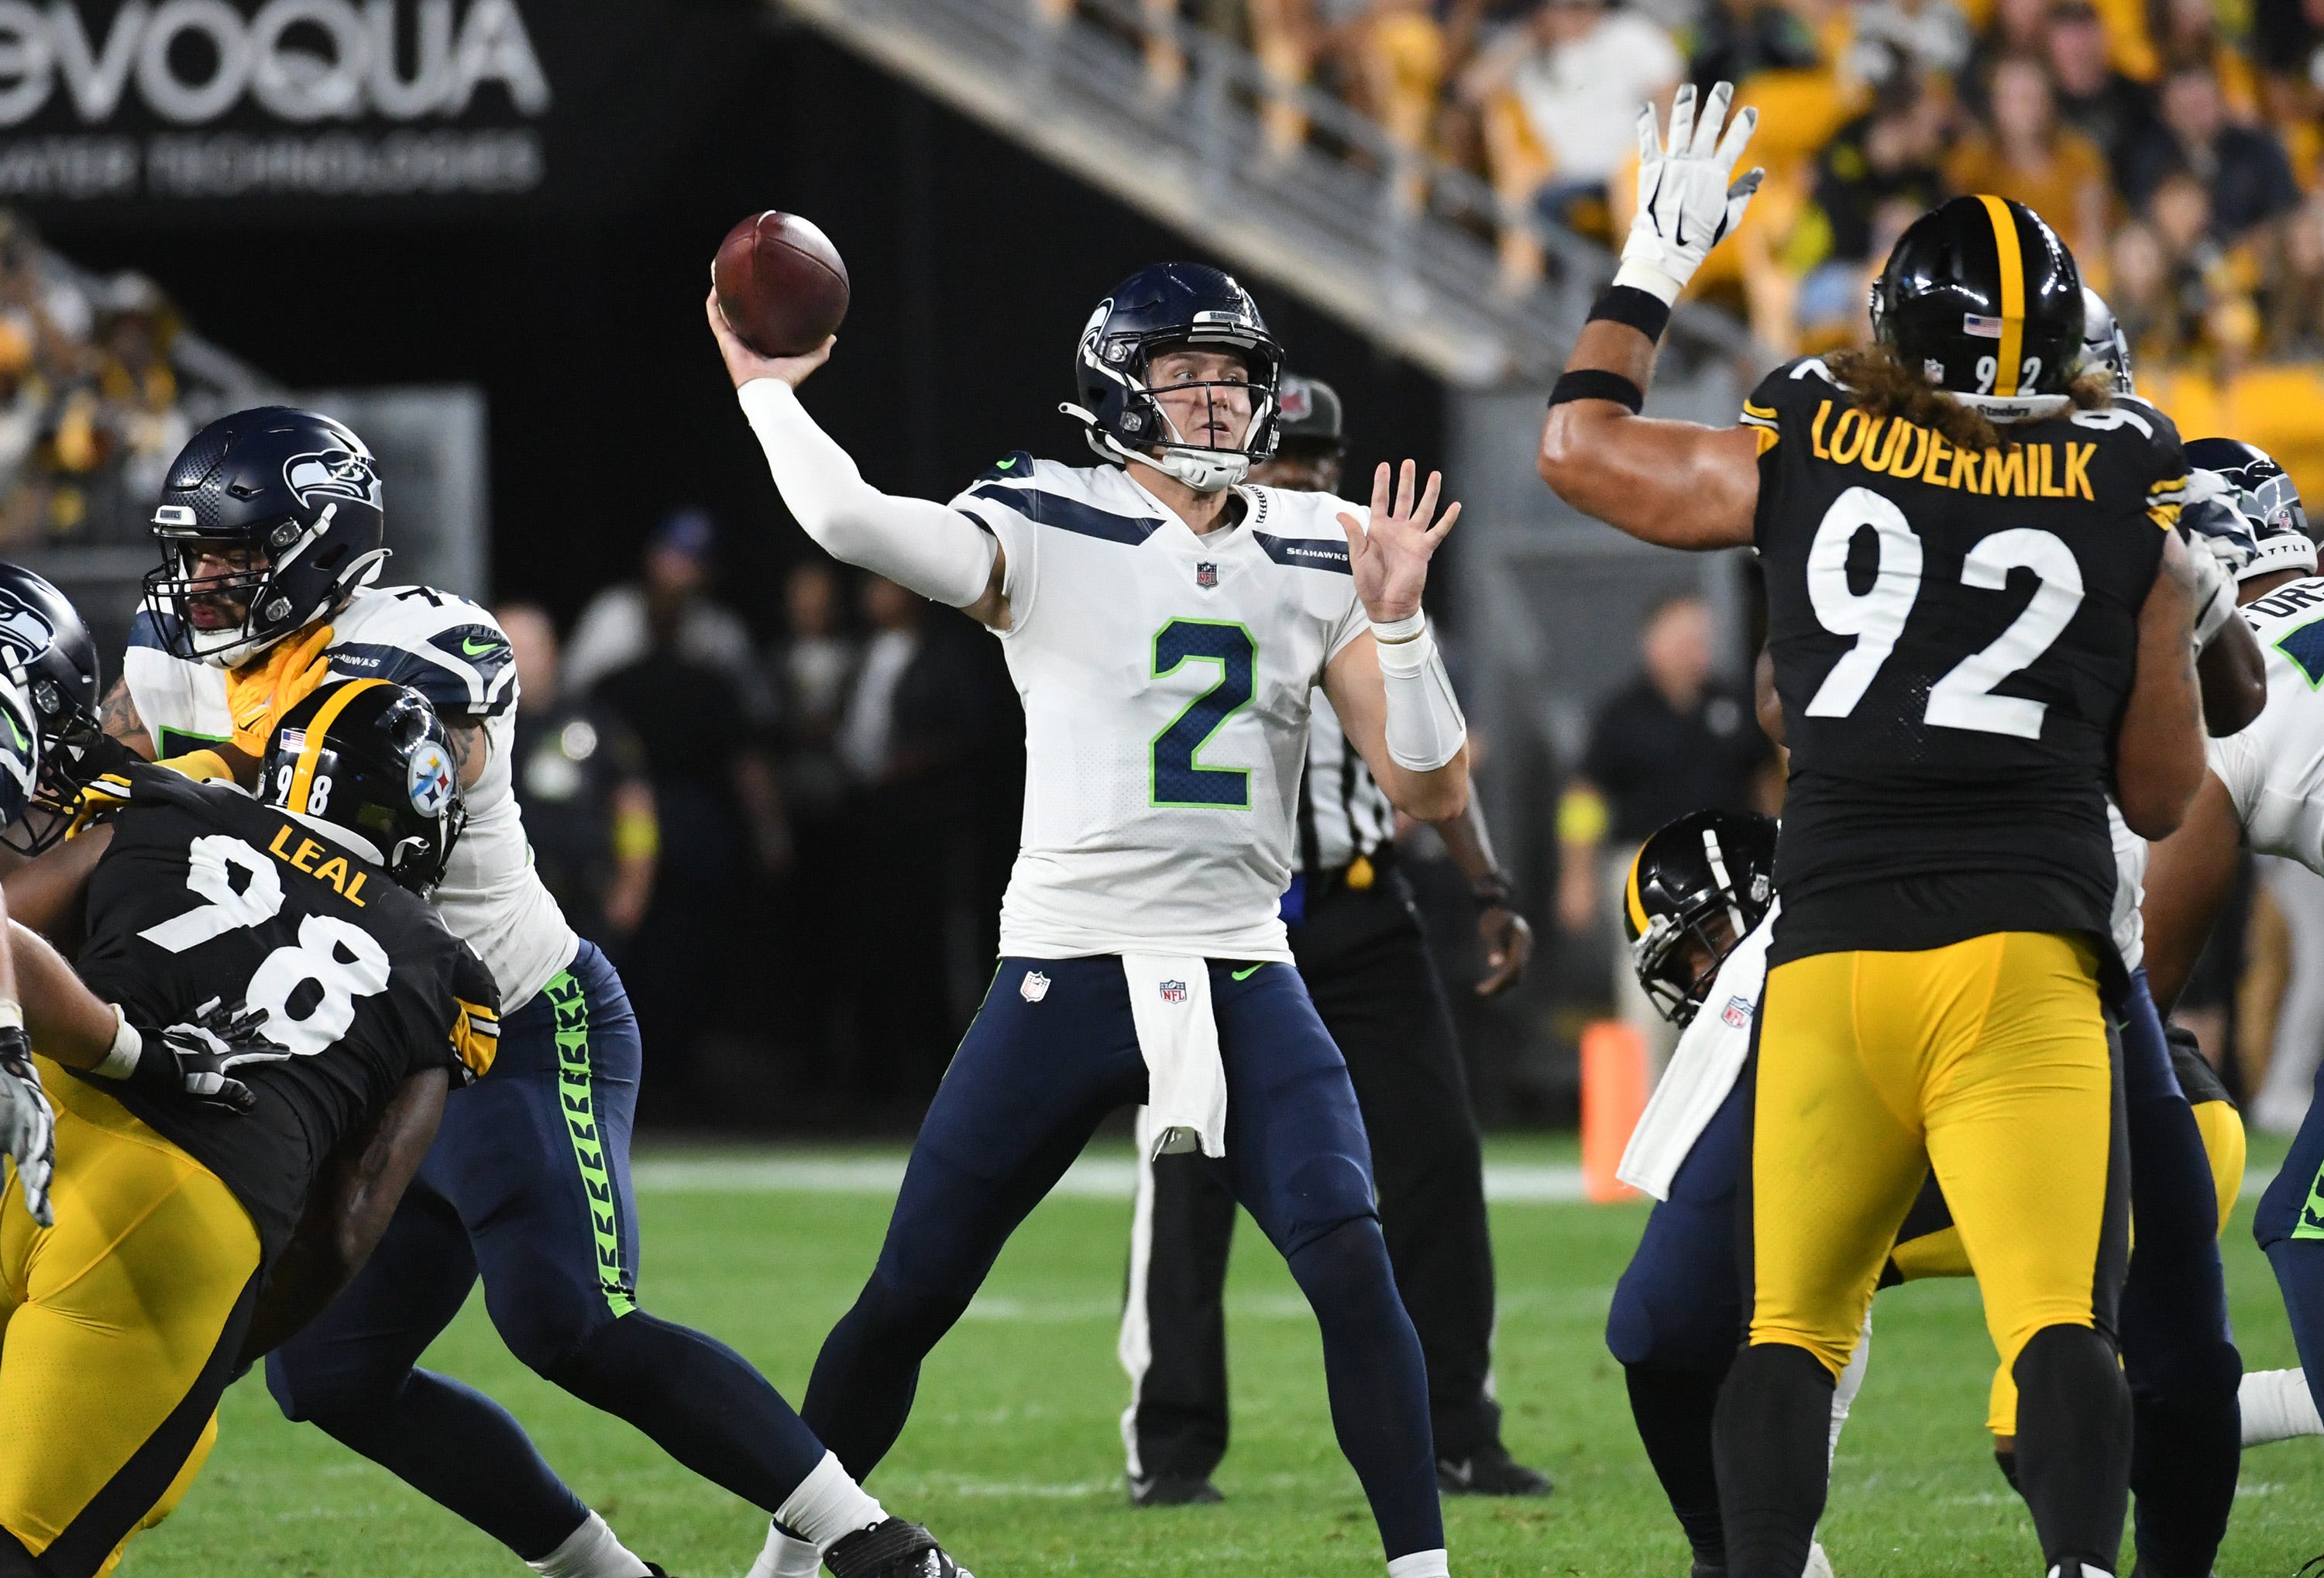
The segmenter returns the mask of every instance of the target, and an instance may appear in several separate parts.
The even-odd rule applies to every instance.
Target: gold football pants
[[[1884,1262],[1928,1171],[1934,1169],[1984,1300],[1988,1327],[2006,1373],[2034,1333],[2054,1324],[2110,1327],[2126,1249],[2126,1173],[2117,1164],[2116,1074],[2098,996],[2095,952],[2087,942],[2046,933],[1994,933],[1925,952],[1831,952],[1771,969],[1760,1011],[1752,1182],[1754,1278],[1750,1341],[1804,1347],[1837,1376],[1850,1357]]]
[[[41,1073],[57,1111],[53,1228],[34,1225],[12,1171],[0,1195],[0,1419],[6,1422],[0,1467],[0,1572],[12,1572],[9,1537],[57,1578],[89,1578],[112,1571],[129,1536],[160,1522],[184,1494],[216,1438],[215,1407],[230,1377],[257,1293],[261,1248],[246,1210],[217,1177],[107,1095],[42,1059]]]

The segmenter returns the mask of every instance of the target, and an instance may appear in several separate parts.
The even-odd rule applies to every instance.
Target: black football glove
[[[14,1160],[28,1213],[40,1227],[54,1225],[48,1191],[54,1169],[54,1116],[32,1059],[29,1035],[21,1026],[0,1027],[0,1151]]]
[[[196,1010],[194,1019],[147,1034],[130,1082],[147,1089],[244,1114],[254,1105],[254,1096],[246,1085],[229,1072],[244,1063],[282,1060],[290,1054],[259,1033],[267,1012],[238,1005],[229,1010],[215,996]]]

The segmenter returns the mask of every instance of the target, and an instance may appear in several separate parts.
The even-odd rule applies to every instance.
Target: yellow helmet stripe
[[[309,797],[314,777],[328,729],[355,697],[364,690],[386,684],[381,679],[362,679],[345,683],[338,690],[328,697],[305,726],[305,738],[284,802],[288,807],[296,810],[303,809]]]
[[[2000,397],[2017,395],[2021,365],[2025,300],[2024,264],[2013,215],[2005,198],[1981,194],[1978,200],[1985,206],[1994,228],[1999,263],[2002,330],[1994,392]]]
[[[1639,871],[1645,847],[1643,844],[1630,863],[1625,884],[1625,903],[1634,935],[1643,936],[1648,928],[1649,921],[1643,906],[1640,886]]]

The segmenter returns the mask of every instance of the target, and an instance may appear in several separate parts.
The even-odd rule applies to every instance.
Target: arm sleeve
[[[997,549],[996,540],[968,517],[935,502],[886,495],[864,482],[851,457],[810,419],[792,389],[777,379],[760,379],[744,385],[738,396],[786,503],[807,533],[834,557],[882,575],[927,597],[954,606],[966,606],[985,594]]]

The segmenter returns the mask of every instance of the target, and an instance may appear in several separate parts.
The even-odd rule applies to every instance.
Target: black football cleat
[[[1546,1475],[1516,1462],[1501,1444],[1495,1442],[1480,1448],[1465,1459],[1439,1458],[1437,1464],[1438,1484],[1442,1494],[1499,1497],[1545,1497],[1553,1493],[1553,1483]]]
[[[825,1553],[825,1564],[835,1578],[973,1578],[946,1554],[925,1527],[891,1516],[880,1524],[843,1537]]]
[[[1207,1477],[1160,1474],[1143,1479],[1133,1478],[1128,1482],[1131,1506],[1142,1508],[1221,1504],[1225,1499]]]
[[[659,1564],[650,1561],[646,1563],[648,1578],[673,1578]]]
[[[1691,1566],[1690,1578],[1728,1578],[1729,1570],[1723,1562],[1713,1563],[1698,1556],[1693,1559]]]

